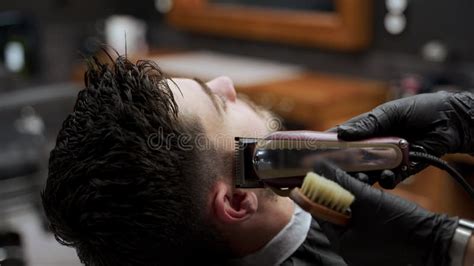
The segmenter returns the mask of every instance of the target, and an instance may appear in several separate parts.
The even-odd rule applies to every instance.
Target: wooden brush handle
[[[312,201],[303,194],[298,188],[295,188],[290,192],[289,197],[295,202],[303,209],[311,214],[315,218],[320,219],[339,225],[343,225],[343,226],[348,224],[350,220],[350,215],[338,212],[320,204],[316,203]]]

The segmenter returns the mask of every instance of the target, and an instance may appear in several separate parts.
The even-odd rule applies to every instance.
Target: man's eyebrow
[[[206,83],[205,83],[201,80],[197,78],[193,78],[200,86],[207,95],[208,95],[214,106],[220,115],[222,113],[222,109],[226,110],[226,105],[224,101],[221,101],[222,104],[220,108],[218,103],[216,99],[216,96],[207,85]]]

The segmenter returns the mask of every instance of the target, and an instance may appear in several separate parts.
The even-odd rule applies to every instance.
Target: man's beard
[[[249,97],[243,94],[237,94],[237,98],[245,103],[260,117],[265,121],[266,121],[267,125],[268,133],[271,133],[276,131],[285,130],[282,122],[283,120],[282,118],[267,108],[266,108],[255,103],[251,100],[250,101]],[[269,127],[268,125],[271,124],[276,125]],[[277,123],[272,123],[272,121],[276,122]]]
[[[238,94],[237,97],[240,100],[246,103],[249,107],[255,111],[255,113],[268,123],[271,121],[278,121],[278,123],[275,123],[275,127],[267,127],[269,133],[276,132],[274,131],[285,130],[281,122],[283,119],[268,109],[262,106],[258,105],[251,100],[245,95],[241,94]],[[266,188],[255,189],[255,194],[256,192],[257,197],[268,200],[272,201],[277,199],[278,195],[273,192],[270,188],[266,187]]]
[[[278,196],[275,192],[273,192],[270,188],[266,187],[267,188],[260,189],[259,188],[257,192],[256,190],[257,197],[261,199],[264,199],[272,201],[276,201]]]

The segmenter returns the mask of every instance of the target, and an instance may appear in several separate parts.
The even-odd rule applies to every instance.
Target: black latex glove
[[[470,153],[474,152],[474,95],[468,92],[458,93],[439,92],[413,96],[396,100],[380,105],[370,112],[358,116],[346,122],[337,128],[338,138],[345,140],[356,140],[380,136],[397,136],[405,139],[411,144],[421,145],[431,154],[439,157],[447,153],[455,153],[459,152]]]
[[[458,93],[439,92],[437,93],[422,94],[385,103],[377,107],[372,111],[353,118],[337,128],[338,138],[345,140],[357,140],[381,136],[397,136],[405,139],[411,144],[422,146],[428,153],[439,157],[447,153],[454,153],[459,152],[472,153],[474,149],[474,95],[468,92]],[[394,188],[403,179],[424,169],[426,165],[420,164],[415,167],[411,167],[406,173],[395,173],[389,170],[369,176],[362,174],[358,176],[360,180],[370,184],[378,181],[381,186],[388,189]]]
[[[355,195],[355,200],[351,206],[352,216],[350,223],[346,227],[334,225],[323,221],[318,221],[336,252],[342,256],[349,265],[359,265],[363,266],[378,265],[449,265],[449,246],[457,224],[457,219],[429,212],[413,203],[371,187],[355,179],[336,167],[326,162],[318,162],[313,169],[316,173],[336,182]]]

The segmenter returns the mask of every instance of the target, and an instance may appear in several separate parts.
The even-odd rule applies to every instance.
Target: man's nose
[[[220,96],[225,98],[226,100],[231,102],[235,102],[236,98],[236,92],[234,87],[233,82],[229,77],[225,76],[220,76],[208,82],[207,83],[208,87],[210,88],[212,92]]]

